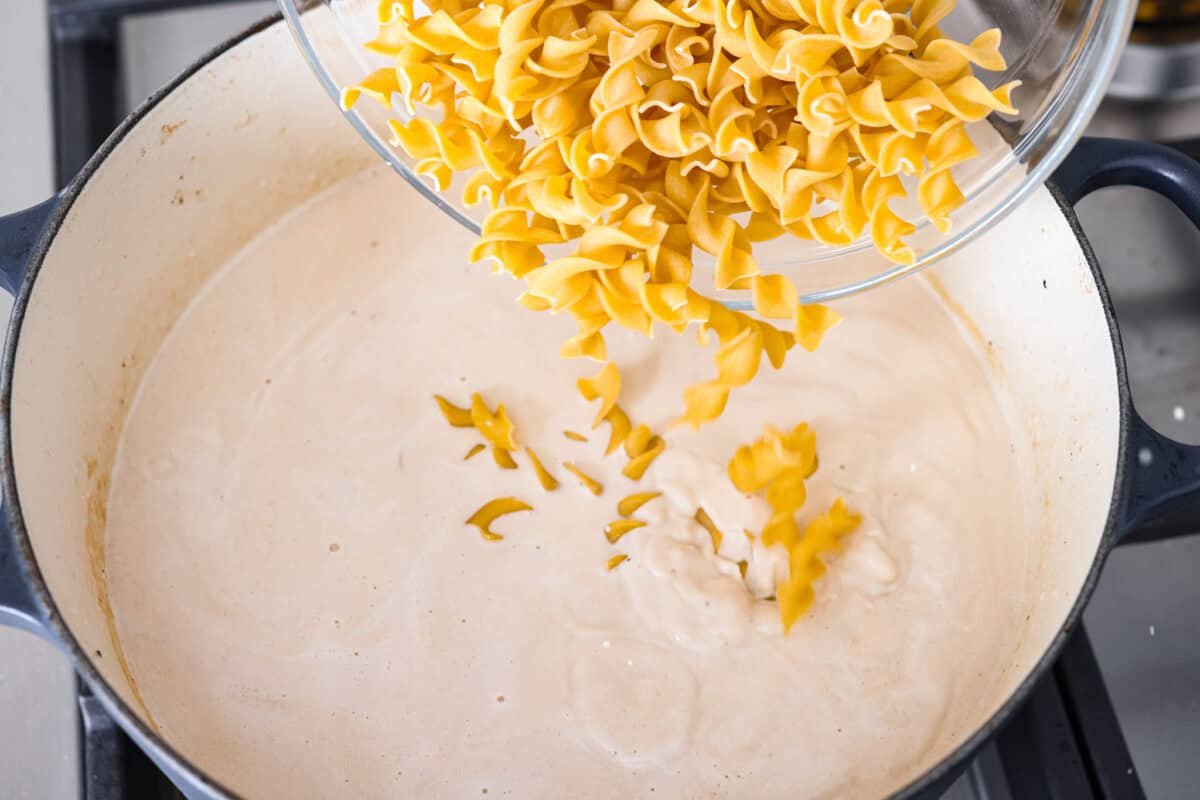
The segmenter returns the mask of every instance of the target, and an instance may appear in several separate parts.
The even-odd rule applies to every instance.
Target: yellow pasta
[[[611,571],[628,559],[628,555],[624,554],[618,554],[609,558],[606,563],[606,570]]]
[[[438,394],[434,396],[441,412],[449,424],[455,427],[475,427],[492,446],[494,459],[499,466],[506,469],[515,469],[517,465],[510,455],[517,447],[515,436],[515,427],[508,417],[503,404],[498,405],[495,412],[491,411],[480,394],[476,393],[472,395],[470,409],[460,408]],[[479,452],[483,446],[477,446],[468,453],[464,460],[471,458]]]
[[[727,470],[731,481],[739,491],[750,493],[761,491],[789,469],[798,469],[802,478],[807,478],[815,471],[817,460],[815,434],[806,423],[801,423],[786,434],[768,426],[761,438],[748,445],[739,446],[729,464]]]
[[[653,436],[644,450],[630,460],[622,470],[622,474],[632,480],[640,480],[653,461],[665,450],[666,444],[661,437]]]
[[[494,461],[500,468],[509,470],[519,468],[512,455],[517,446],[515,436],[515,427],[508,417],[503,404],[497,405],[495,413],[490,410],[480,394],[476,393],[472,395],[470,409],[459,408],[442,396],[435,394],[435,399],[444,417],[453,427],[474,427],[490,442]],[[464,457],[464,461],[470,459],[486,448],[486,444],[476,444]],[[535,470],[541,467],[534,458]],[[540,481],[544,470],[540,470],[538,474]]]
[[[785,633],[811,605],[816,596],[812,584],[826,572],[825,562],[820,559],[822,555],[835,552],[841,548],[841,539],[861,524],[861,516],[850,512],[842,500],[838,498],[828,512],[817,517],[806,526],[798,544],[789,549],[789,576],[777,586],[776,592]]]
[[[543,489],[547,491],[552,491],[558,488],[559,484],[558,480],[548,472],[541,461],[533,450],[528,447],[524,447],[525,451],[531,462],[538,480]]]
[[[613,544],[617,543],[623,536],[631,531],[646,525],[644,521],[628,519],[622,519],[608,524],[605,529],[605,535],[609,542]]]
[[[654,499],[661,496],[661,492],[644,492],[630,495],[619,501],[617,508],[619,514],[623,517],[630,517],[639,509],[644,505]]]
[[[532,507],[517,499],[509,497],[495,499],[485,504],[469,517],[465,524],[477,527],[484,539],[494,541],[503,539],[502,535],[491,530],[491,524],[501,516],[521,511],[530,511]]]
[[[599,373],[595,377],[581,379],[577,382],[579,390],[585,400],[590,401],[597,399],[601,399],[601,405],[593,424],[593,428],[598,427],[606,418],[615,405],[621,386],[620,376],[617,367],[611,362],[607,362]]]
[[[603,485],[585,473],[573,464],[569,462],[564,462],[563,467],[577,477],[581,485],[591,493],[596,496],[602,495],[603,490]]]
[[[493,459],[497,466],[503,469],[517,469],[518,465],[508,450],[495,445],[492,445],[492,451]]]
[[[471,397],[470,417],[472,422],[482,435],[498,449],[509,451],[515,450],[517,446],[515,439],[515,427],[507,415],[503,404],[497,405],[496,411],[492,412],[479,394],[475,393]]]
[[[794,344],[812,350],[838,317],[819,306],[800,306],[794,286],[781,276],[760,274],[752,243],[787,234],[837,246],[869,235],[881,255],[908,264],[916,254],[904,240],[916,227],[892,209],[892,201],[910,196],[901,176],[911,178],[921,211],[943,232],[963,198],[951,170],[977,154],[964,128],[994,112],[1013,113],[1013,82],[990,90],[973,71],[1005,69],[998,30],[985,31],[968,44],[947,39],[938,27],[954,2],[906,0],[691,0],[687,2],[576,0],[554,3],[537,0],[428,0],[425,5],[381,0],[378,35],[366,47],[394,61],[343,92],[347,108],[364,96],[389,107],[397,95],[411,118],[391,121],[393,143],[415,161],[415,170],[445,190],[456,172],[465,174],[464,201],[490,208],[471,253],[526,283],[520,303],[533,310],[570,314],[577,329],[560,354],[605,362],[604,370],[580,389],[602,400],[598,420],[611,413],[620,390],[619,374],[608,357],[603,331],[611,322],[649,336],[656,322],[678,333],[695,324],[717,335],[716,377],[686,391],[681,422],[698,427],[718,417],[733,390],[754,378],[763,353],[777,369]],[[713,257],[715,289],[751,293],[759,319],[725,309],[697,286],[692,261],[697,250]]]
[[[654,434],[650,428],[643,424],[639,424],[626,435],[623,442],[625,453],[630,460],[623,469],[622,473],[632,480],[640,480],[653,461],[665,450],[666,444],[662,438]]]
[[[469,410],[456,406],[445,398],[439,395],[434,395],[435,399],[441,412],[448,423],[454,427],[474,427],[475,424]]]
[[[588,438],[584,435],[572,430],[564,430],[563,434],[567,438],[571,440],[584,443],[588,442]]]
[[[695,521],[699,524],[709,533],[712,543],[714,553],[718,553],[724,537],[722,533],[711,518],[703,508],[699,508],[696,512],[694,516]]]
[[[849,511],[841,499],[837,500],[828,512],[815,518],[802,530],[795,517],[807,500],[805,481],[818,467],[815,434],[805,422],[785,433],[767,426],[762,438],[738,448],[728,465],[729,477],[737,490],[748,493],[763,493],[772,513],[759,538],[765,546],[782,546],[789,554],[789,576],[776,584],[776,597],[779,603],[782,624],[786,633],[812,603],[815,596],[813,584],[826,570],[819,556],[839,550],[841,539],[860,524],[862,517]],[[721,541],[711,520],[699,510],[695,520],[711,532],[716,550]],[[753,533],[745,533],[753,541]]]
[[[618,405],[614,405],[609,411],[605,418],[610,426],[610,438],[604,455],[609,455],[623,445],[632,428],[631,422],[626,414]]]
[[[647,426],[643,424],[639,424],[628,434],[623,443],[626,455],[630,458],[635,458],[646,452],[650,448],[655,436],[652,430]]]

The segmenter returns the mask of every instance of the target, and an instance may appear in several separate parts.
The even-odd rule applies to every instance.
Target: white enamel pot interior
[[[9,529],[0,541],[0,617],[37,630],[59,643],[115,718],[191,797],[228,795],[214,778],[221,765],[191,763],[151,729],[116,639],[106,584],[104,542],[110,466],[132,392],[177,317],[214,271],[266,226],[316,193],[374,163],[376,157],[331,107],[281,24],[269,20],[204,60],[131,116],[59,200],[5,223],[0,258],[8,276],[27,271],[16,302],[4,364],[4,495]],[[1131,438],[1183,460],[1193,455],[1137,426],[1129,406],[1120,350],[1103,286],[1068,209],[1043,188],[987,235],[939,268],[935,276],[951,305],[984,348],[1013,399],[1041,496],[1037,550],[1028,558],[1029,582],[1043,593],[1015,650],[995,655],[1007,664],[1004,680],[941,762],[911,785],[894,787],[903,796],[928,795],[945,783],[1002,721],[1057,652],[1087,597],[1122,517],[1139,515],[1157,500],[1183,492],[1178,474],[1143,481],[1135,508],[1122,500],[1135,478],[1125,468]],[[40,242],[23,254],[21,238],[46,221]]]

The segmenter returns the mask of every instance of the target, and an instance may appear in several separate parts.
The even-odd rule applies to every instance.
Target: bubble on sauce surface
[[[611,754],[627,767],[662,765],[686,754],[698,702],[697,682],[689,667],[668,649],[630,639],[609,639],[604,647],[600,640],[588,639],[578,645],[569,671],[569,694],[572,708],[580,724],[601,751]],[[655,708],[656,714],[645,714],[647,708]]]
[[[172,477],[177,471],[178,465],[173,453],[167,452],[158,454],[150,458],[146,465],[146,473],[150,478],[160,480]]]

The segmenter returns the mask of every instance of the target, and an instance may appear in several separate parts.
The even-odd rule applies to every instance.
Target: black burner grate
[[[55,168],[57,185],[63,186],[71,180],[122,118],[125,105],[121,87],[119,22],[126,16],[235,2],[231,0],[48,0],[48,16],[51,44],[54,120],[56,145]]]

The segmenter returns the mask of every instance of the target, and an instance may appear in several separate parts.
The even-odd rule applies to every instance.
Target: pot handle
[[[1158,433],[1131,407],[1125,454],[1127,460],[1117,532],[1119,544],[1145,541],[1200,532],[1200,446],[1186,445]],[[1096,189],[1117,185],[1142,187],[1166,197],[1200,228],[1200,163],[1174,149],[1154,143],[1104,138],[1082,138],[1056,171],[1053,180],[1071,206]]]
[[[30,589],[30,585],[25,574],[15,537],[12,532],[6,515],[0,515],[0,626],[14,627],[28,631],[43,637],[47,636],[37,604]]]
[[[42,231],[58,203],[58,197],[54,197],[22,211],[5,216],[0,216],[0,288],[15,296],[20,287],[29,266],[29,259]]]
[[[0,624],[19,628],[45,636],[40,614],[22,565],[22,558],[6,512],[0,515]],[[0,217],[0,287],[14,296],[21,286],[28,268],[30,257],[42,231],[58,203],[58,197],[52,197],[44,202],[14,214]]]

